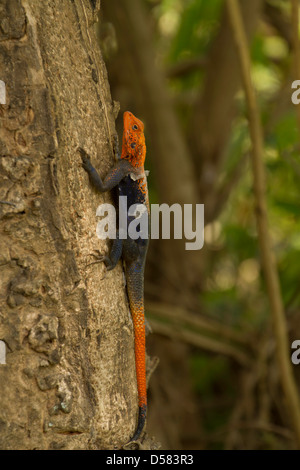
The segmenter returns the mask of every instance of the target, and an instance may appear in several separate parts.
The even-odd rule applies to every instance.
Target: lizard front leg
[[[100,192],[105,192],[110,190],[117,186],[124,177],[133,171],[131,163],[127,160],[119,160],[115,166],[109,171],[107,175],[103,181],[98,173],[91,163],[89,156],[85,150],[81,148],[78,148],[82,161],[82,166],[88,174],[92,185]]]

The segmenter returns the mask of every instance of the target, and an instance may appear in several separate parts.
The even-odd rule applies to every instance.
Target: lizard
[[[134,434],[129,442],[138,440],[145,425],[147,410],[146,371],[145,332],[144,299],[144,270],[149,238],[138,238],[134,240],[129,237],[122,239],[118,230],[117,235],[113,242],[109,255],[99,256],[97,262],[104,262],[107,271],[112,270],[117,264],[122,256],[125,266],[125,277],[130,309],[133,321],[134,329],[135,360],[138,395],[138,423]],[[103,181],[92,165],[88,154],[82,148],[78,148],[82,161],[82,166],[88,174],[91,183],[97,191],[104,192],[116,188],[119,196],[127,196],[128,208],[133,204],[142,204],[146,207],[149,221],[149,206],[146,174],[144,168],[146,149],[144,133],[144,123],[127,110],[123,116],[123,124],[124,124],[121,155],[117,152],[117,161]],[[127,219],[127,230],[129,223],[135,218],[126,214]],[[123,209],[120,205],[119,211]]]

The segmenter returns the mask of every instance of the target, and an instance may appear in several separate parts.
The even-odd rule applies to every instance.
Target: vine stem
[[[248,111],[248,118],[252,147],[252,159],[254,192],[256,209],[256,218],[262,265],[264,273],[267,289],[273,323],[274,334],[276,345],[277,358],[282,386],[295,436],[297,447],[300,448],[300,403],[290,357],[290,349],[285,315],[277,267],[273,251],[269,229],[266,199],[265,176],[265,169],[263,161],[264,145],[260,114],[251,75],[251,63],[249,50],[238,0],[226,0],[237,52]]]

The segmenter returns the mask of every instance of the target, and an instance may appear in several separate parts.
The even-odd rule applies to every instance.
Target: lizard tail
[[[131,312],[134,326],[135,350],[136,373],[138,394],[139,408],[138,424],[134,435],[131,441],[138,439],[144,427],[146,419],[147,405],[146,376],[146,359],[145,336],[145,323],[144,310],[143,287],[143,277],[140,272],[130,271],[130,280],[132,281],[127,283],[127,287]]]
[[[146,419],[147,405],[146,378],[146,367],[145,360],[146,356],[145,349],[145,331],[144,308],[143,303],[138,307],[132,308],[133,324],[134,322],[135,350],[136,374],[137,381],[138,397],[139,407],[138,424],[134,435],[131,441],[137,440],[140,436],[145,424]]]
[[[138,423],[134,436],[129,440],[131,441],[129,442],[138,440],[143,430],[145,424],[146,418],[147,409],[147,405],[142,405],[144,406],[139,406],[139,410]]]

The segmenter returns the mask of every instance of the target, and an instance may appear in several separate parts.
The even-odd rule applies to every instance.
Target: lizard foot
[[[109,270],[113,269],[113,266],[110,259],[107,255],[103,255],[99,250],[94,250],[95,252],[90,254],[90,256],[92,256],[97,259],[96,260],[92,262],[87,264],[87,266],[93,265],[96,264],[101,263],[103,262],[105,266],[105,269],[103,277],[100,279],[102,280],[104,279],[106,275]]]
[[[90,165],[91,165],[89,156],[85,150],[80,147],[78,149],[79,154],[80,153],[82,161],[82,166],[87,172],[89,169]]]
[[[102,262],[106,263],[105,262],[108,257],[106,255],[100,254],[102,253],[98,250],[94,250],[94,253],[91,253],[90,256],[92,256],[97,259],[96,260],[88,264],[87,266],[94,264],[100,263]]]

